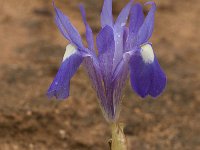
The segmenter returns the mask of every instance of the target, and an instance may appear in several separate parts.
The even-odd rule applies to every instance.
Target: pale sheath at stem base
[[[127,142],[123,131],[124,125],[123,123],[112,123],[111,125],[112,135],[111,150],[128,150],[127,146]]]

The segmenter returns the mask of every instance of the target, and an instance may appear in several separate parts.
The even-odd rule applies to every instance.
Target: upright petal
[[[118,30],[123,29],[122,26],[123,28],[126,24],[129,14],[133,1],[134,0],[131,0],[122,10],[119,15],[116,21],[114,27],[115,25],[115,29],[116,31],[118,27],[120,29]]]
[[[137,34],[144,20],[143,8],[142,8],[141,4],[137,3],[132,7],[132,8],[130,12],[130,16],[129,31],[128,37],[125,44],[125,48],[128,52],[129,51],[134,48],[133,47],[137,45],[137,39],[136,41]]]
[[[68,38],[66,39],[70,38],[70,42],[72,43],[81,49],[83,49],[84,48],[82,42],[80,34],[78,32],[74,26],[72,25],[67,17],[67,16],[64,15],[61,10],[58,9],[54,4],[53,2],[53,4],[56,14],[56,23],[58,26],[62,34],[65,33],[64,35],[66,35],[64,36]]]
[[[100,32],[97,36],[97,47],[99,51],[99,58],[100,68],[102,73],[104,86],[106,98],[107,100],[107,110],[109,117],[110,118],[114,117],[115,111],[113,103],[113,91],[114,89],[112,81],[112,76],[113,60],[115,48],[115,44],[114,37],[113,29],[109,26],[105,26]]]
[[[107,25],[111,26],[112,27],[113,26],[113,22],[112,9],[112,0],[104,0],[104,2],[101,14],[101,24],[102,28],[106,26]]]
[[[135,34],[136,34],[143,23],[144,21],[144,16],[143,9],[140,3],[136,3],[132,8],[130,14],[130,20],[129,29],[129,33],[134,35]]]
[[[156,4],[153,2],[146,2],[148,3],[144,3],[146,4],[144,5],[151,4],[152,7],[151,8],[147,16],[146,17],[144,22],[139,30],[137,37],[137,41],[138,45],[140,45],[147,42],[150,38],[152,35],[154,27],[154,19],[156,8]]]
[[[159,64],[153,52],[153,50],[150,44],[146,44],[139,50],[138,50],[136,54],[131,57],[130,62],[130,75],[132,88],[134,89],[137,94],[144,98],[145,97],[148,95],[151,95],[152,97],[156,97],[161,94],[165,87],[166,83],[166,77]]]
[[[99,54],[99,60],[103,71],[105,76],[108,76],[112,74],[112,70],[113,58],[115,49],[115,45],[113,29],[109,26],[105,26],[100,32],[97,36],[97,38],[96,43],[97,41],[97,46]]]
[[[48,90],[47,94],[49,98],[53,97],[54,96],[58,99],[64,99],[68,97],[69,96],[69,92],[70,80],[77,70],[82,62],[83,58],[82,57],[78,52],[77,50],[73,45],[69,44],[66,48],[66,50],[65,54],[63,58],[63,61],[54,80]]]
[[[80,5],[80,9],[82,16],[83,21],[85,25],[86,31],[86,38],[88,45],[88,46],[90,50],[94,50],[94,43],[92,30],[86,20],[86,15],[85,10],[83,6],[84,5]]]
[[[71,42],[72,42],[70,38],[63,25],[57,15],[55,18],[55,22],[62,35],[68,40]]]
[[[122,56],[124,52],[124,46],[123,48],[124,44],[123,43],[124,33],[126,29],[126,27],[125,27],[128,17],[133,1],[134,0],[131,0],[122,10],[119,15],[115,23],[114,28],[115,44],[115,51],[114,56],[113,69],[115,69],[115,68],[119,62],[122,58]]]

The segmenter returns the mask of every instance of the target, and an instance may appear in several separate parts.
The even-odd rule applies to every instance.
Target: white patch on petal
[[[69,57],[77,52],[77,47],[71,44],[68,44],[66,48],[65,55],[64,53],[63,61],[64,61],[69,58]]]
[[[154,60],[154,53],[151,45],[150,44],[146,44],[141,46],[141,51],[140,51],[142,58],[144,62],[149,64],[153,62]]]

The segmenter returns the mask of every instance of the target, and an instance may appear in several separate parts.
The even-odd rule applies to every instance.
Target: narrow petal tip
[[[55,4],[55,0],[52,0],[52,4],[55,10],[56,9],[57,9],[56,5]]]

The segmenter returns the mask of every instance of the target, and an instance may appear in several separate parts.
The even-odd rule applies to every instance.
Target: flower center
[[[77,50],[76,46],[72,45],[73,44],[69,44],[66,46],[66,50],[64,55],[63,60],[64,61],[69,58],[69,57],[77,52]]]
[[[146,44],[141,46],[141,50],[140,53],[142,58],[144,62],[145,63],[149,64],[153,62],[154,60],[154,53],[151,45],[150,44]]]

